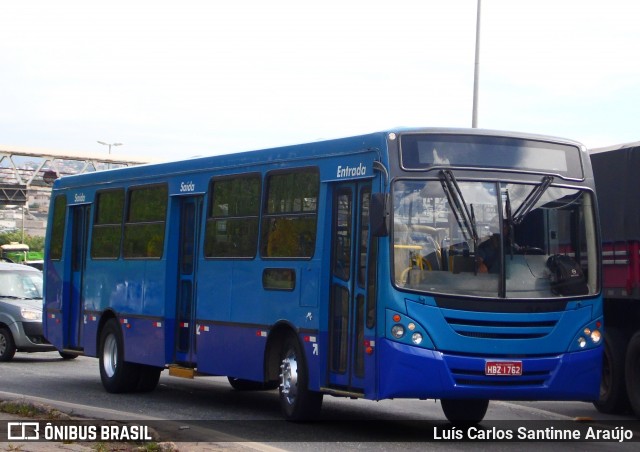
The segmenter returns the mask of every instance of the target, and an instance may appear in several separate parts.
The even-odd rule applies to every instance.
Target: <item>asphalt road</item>
[[[175,426],[188,432],[213,431],[256,444],[266,444],[270,447],[288,450],[329,450],[356,449],[401,450],[430,448],[452,450],[485,448],[495,450],[512,449],[517,444],[504,442],[452,442],[458,432],[445,422],[439,403],[433,401],[401,400],[372,401],[325,397],[320,422],[308,424],[293,424],[281,420],[277,391],[258,391],[244,392],[233,390],[225,377],[199,377],[193,380],[180,379],[163,372],[157,390],[143,394],[109,394],[103,388],[100,380],[97,359],[82,357],[69,361],[62,360],[56,352],[31,354],[18,353],[12,362],[0,364],[0,400],[15,397],[47,403],[68,413],[96,419],[140,420]],[[494,430],[515,432],[523,425],[528,431],[556,426],[560,428],[589,425],[605,425],[607,431],[616,433],[615,425],[627,425],[637,441],[640,437],[640,423],[630,416],[610,416],[599,413],[588,402],[492,402],[482,425]],[[559,442],[563,450],[622,450],[626,448],[637,450],[638,443],[619,442]],[[519,449],[539,449],[543,445],[525,440],[517,443]]]

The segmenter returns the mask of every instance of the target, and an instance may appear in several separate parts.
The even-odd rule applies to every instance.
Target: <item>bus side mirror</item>
[[[389,214],[388,210],[389,200],[389,195],[384,193],[374,193],[371,195],[370,210],[370,232],[373,237],[381,237],[389,235]]]

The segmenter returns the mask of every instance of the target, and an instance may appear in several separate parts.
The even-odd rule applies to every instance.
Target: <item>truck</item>
[[[634,413],[640,419],[640,141],[590,150],[599,207],[601,230],[603,296],[604,300],[604,345],[602,377],[599,400],[593,403],[600,412],[614,414]]]
[[[43,252],[30,251],[29,245],[23,243],[11,242],[11,243],[0,245],[0,261],[23,264],[31,266],[40,270],[43,270]]]

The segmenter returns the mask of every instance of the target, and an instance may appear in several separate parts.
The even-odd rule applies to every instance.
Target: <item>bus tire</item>
[[[279,396],[282,412],[286,420],[298,422],[312,420],[318,417],[322,404],[323,394],[319,392],[309,390],[308,385],[309,375],[300,344],[294,336],[291,335],[284,340],[281,356]]]
[[[139,370],[135,364],[124,362],[124,345],[121,331],[116,319],[111,319],[107,321],[102,330],[100,338],[100,352],[99,363],[101,380],[105,389],[111,393],[120,393],[129,392],[135,390],[138,384],[139,378]]]
[[[159,381],[160,375],[163,369],[158,367],[148,365],[144,365],[140,364],[138,367],[139,379],[135,390],[138,392],[151,392],[156,388]]]
[[[600,412],[607,414],[620,414],[627,413],[630,407],[625,380],[625,364],[626,342],[624,336],[618,331],[611,329],[604,333],[604,342],[602,372],[599,400],[593,403],[596,409]]]
[[[15,343],[11,333],[9,329],[4,327],[0,327],[0,362],[6,362],[10,361],[14,357],[16,350]]]
[[[59,352],[60,357],[64,360],[71,360],[76,359],[78,355],[76,354],[63,352]]]
[[[640,332],[637,332],[630,340],[627,348],[625,369],[626,381],[626,388],[629,402],[637,418],[640,418]]]
[[[477,424],[483,420],[489,405],[489,400],[483,399],[441,399],[441,405],[442,409],[447,419],[454,424]]]

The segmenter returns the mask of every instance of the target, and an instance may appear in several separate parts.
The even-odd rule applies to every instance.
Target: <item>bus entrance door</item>
[[[340,184],[335,186],[333,197],[331,279],[329,318],[329,383],[332,387],[357,392],[364,392],[365,360],[364,340],[367,333],[365,314],[365,307],[367,296],[366,270],[369,240],[369,203],[371,191],[371,184],[362,182]]]
[[[196,327],[195,323],[196,315],[196,280],[197,254],[202,202],[202,196],[180,197],[180,226],[178,250],[178,274],[175,352],[175,362],[185,367],[196,367],[197,362],[196,353]]]
[[[83,333],[84,317],[83,275],[86,261],[88,232],[90,220],[90,205],[77,205],[70,208],[70,215],[72,231],[71,264],[71,282],[69,304],[64,320],[68,326],[65,330],[67,334],[64,339],[64,348],[75,349],[83,349],[82,337]]]

